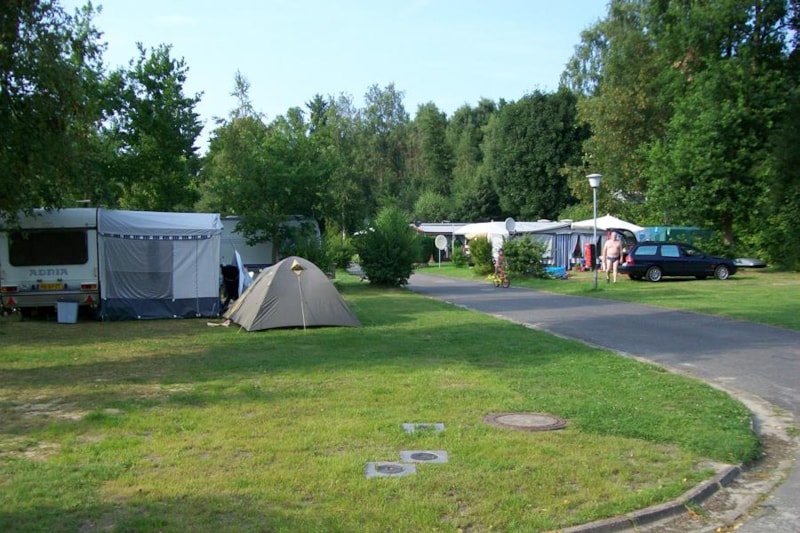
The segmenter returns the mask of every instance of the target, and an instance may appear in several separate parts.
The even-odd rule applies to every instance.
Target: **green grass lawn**
[[[598,290],[594,290],[594,272],[571,272],[567,280],[547,280],[512,276],[512,284],[550,292],[625,301],[728,317],[791,329],[800,330],[800,315],[797,311],[800,294],[800,272],[778,272],[767,269],[741,269],[725,282],[714,279],[698,280],[691,278],[665,278],[662,282],[632,281],[626,276],[619,275],[617,284],[606,284],[604,271],[598,274]],[[470,268],[458,268],[444,262],[441,267],[433,265],[417,270],[421,273],[484,281],[485,277],[475,275]]]
[[[235,328],[209,328],[204,320],[169,320],[104,323],[84,321],[74,324],[3,319],[0,329],[0,531],[231,531],[318,532],[455,531],[545,531],[613,516],[674,498],[713,473],[713,464],[749,461],[760,451],[746,408],[721,392],[685,376],[400,290],[378,290],[343,274],[339,288],[365,327],[247,332]],[[367,462],[396,461],[405,450],[446,450],[447,463],[418,465],[416,475],[397,478],[366,478]],[[545,412],[568,420],[568,427],[558,431],[528,432],[495,427],[484,422],[485,415],[503,412]],[[403,423],[444,423],[443,432],[405,433]],[[627,282],[605,292],[623,291]]]

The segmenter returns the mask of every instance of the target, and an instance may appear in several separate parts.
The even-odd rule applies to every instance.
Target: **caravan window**
[[[26,230],[12,232],[9,237],[9,263],[15,267],[60,265],[73,265],[86,264],[88,260],[88,238],[85,230],[73,229],[75,230]]]

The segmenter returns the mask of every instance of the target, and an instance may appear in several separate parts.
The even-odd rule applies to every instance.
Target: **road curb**
[[[742,473],[742,466],[728,466],[712,478],[701,483],[684,493],[677,499],[613,518],[602,520],[558,530],[561,533],[611,533],[634,530],[638,528],[675,517],[687,512],[693,506],[700,505],[720,490],[726,487]]]
[[[627,531],[718,531],[722,528],[732,527],[750,513],[759,500],[771,493],[793,467],[792,459],[779,456],[778,465],[764,478],[758,471],[758,465],[725,465],[720,467],[717,474],[687,491],[674,500],[615,517],[557,530],[558,533],[611,533]],[[751,413],[753,430],[762,440],[769,437],[778,439],[794,450],[800,440],[787,434],[784,429],[793,425],[793,418],[786,413],[780,414],[775,407],[752,395],[729,389],[714,383],[708,383],[726,392],[746,405]],[[719,512],[712,512],[702,525],[689,517],[690,512],[707,513],[707,509],[702,508],[726,488],[726,498],[734,502],[732,507]],[[754,471],[759,478],[756,482],[749,485],[747,479]],[[684,518],[690,519],[690,523],[680,521]]]

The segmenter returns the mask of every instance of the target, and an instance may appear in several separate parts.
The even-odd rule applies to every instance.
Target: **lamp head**
[[[599,187],[602,178],[602,174],[598,174],[594,173],[596,174],[591,174],[587,176],[590,186],[594,189]]]

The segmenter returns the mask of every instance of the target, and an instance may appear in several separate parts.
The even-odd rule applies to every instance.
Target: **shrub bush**
[[[388,207],[380,211],[375,220],[372,227],[353,240],[360,259],[360,263],[362,270],[367,277],[370,283],[383,286],[401,286],[406,285],[413,270],[413,264],[418,261],[424,249],[422,245],[423,241],[409,225],[404,214],[398,208]]]
[[[351,238],[343,234],[337,225],[332,225],[327,228],[323,239],[328,261],[333,269],[343,269],[347,268],[355,253],[355,248]]]
[[[453,265],[456,267],[461,268],[468,266],[469,260],[464,251],[462,246],[457,245],[453,251],[451,260]]]
[[[530,276],[538,278],[548,278],[542,259],[546,249],[545,244],[527,237],[516,238],[506,241],[503,248],[508,262],[508,268],[511,273]]]
[[[492,245],[488,238],[484,237],[477,237],[469,241],[469,245],[470,255],[474,266],[474,270],[477,274],[482,275],[488,274],[494,271],[492,251]]]

